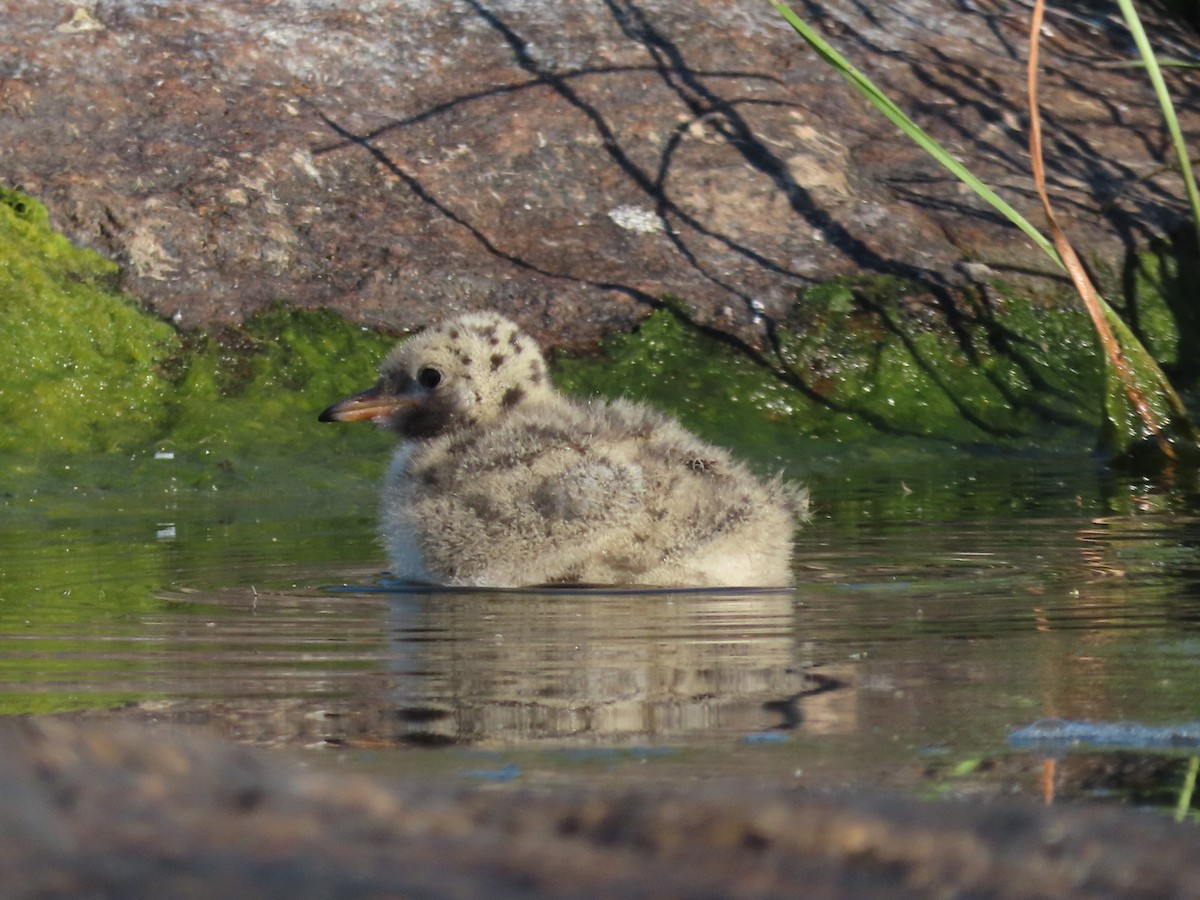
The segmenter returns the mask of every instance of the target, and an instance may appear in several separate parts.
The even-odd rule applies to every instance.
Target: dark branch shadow
[[[977,365],[975,334],[982,328],[993,350],[1021,359],[1017,338],[992,319],[983,323],[964,314],[957,290],[944,273],[882,255],[863,237],[855,234],[797,181],[784,157],[756,132],[747,115],[753,108],[799,106],[790,100],[741,95],[736,88],[750,82],[787,86],[775,74],[700,68],[691,64],[681,46],[633,0],[604,0],[604,8],[626,38],[647,53],[649,65],[583,67],[564,71],[549,63],[500,11],[482,0],[462,2],[502,40],[526,78],[461,95],[358,134],[319,110],[317,114],[336,139],[313,149],[316,154],[359,148],[401,181],[418,200],[468,233],[483,251],[523,271],[553,279],[620,293],[649,308],[666,308],[689,325],[732,346],[813,402],[837,409],[787,363],[778,322],[766,315],[754,294],[707,261],[693,237],[714,242],[755,268],[796,287],[810,283],[806,276],[744,240],[702,220],[671,199],[670,182],[681,149],[695,125],[703,123],[752,170],[768,179],[800,224],[820,234],[825,246],[849,259],[860,272],[897,277],[921,285],[966,358]],[[698,322],[681,308],[630,284],[595,280],[552,270],[506,248],[501,235],[493,235],[439,197],[377,144],[383,136],[436,120],[458,108],[531,89],[547,89],[584,118],[610,162],[654,210],[671,245],[686,265],[740,305],[762,327],[763,349],[720,328]],[[1004,118],[1012,103],[998,77],[951,58],[930,39],[928,57],[917,61],[862,34],[849,34],[819,3],[804,2],[806,18],[856,46],[846,54],[881,68],[892,64],[910,73],[934,99],[909,111],[916,119],[934,121],[960,145],[960,155],[984,157],[1017,185],[1028,182],[1024,133]],[[639,72],[653,74],[687,112],[670,130],[654,165],[642,165],[622,142],[610,118],[579,89],[588,80]],[[1101,194],[1137,180],[1139,172],[1105,157],[1076,123],[1048,113],[1044,125],[1054,144],[1049,156],[1050,177],[1063,185],[1083,182]],[[896,200],[995,225],[1003,221],[991,209],[960,195],[948,176],[919,177],[911,170],[899,173],[886,184]],[[982,16],[1005,57],[1000,64],[1018,69],[1024,52],[1023,13],[995,0],[963,0],[956,4],[960,15]],[[949,383],[938,379],[903,326],[879,310],[881,320],[969,422],[1001,439],[1010,435],[977,417]],[[1120,125],[1125,115],[1123,101],[1077,79],[1067,84]],[[879,33],[890,25],[870,3],[855,2],[858,19]],[[1122,37],[1081,13],[1065,13],[1069,28],[1099,29],[1111,43]],[[1133,214],[1114,212],[1130,245],[1142,238]],[[861,410],[847,410],[887,433],[910,433]],[[1175,202],[1167,193],[1154,187],[1142,204]],[[1195,85],[1183,90],[1184,100],[1199,100]],[[1144,135],[1148,155],[1160,138]],[[1024,201],[1035,202],[1029,185],[1024,186]],[[1036,402],[1009,395],[1013,405]],[[1060,415],[1047,405],[1043,411],[1048,418]],[[920,29],[925,23],[910,21],[908,27]]]

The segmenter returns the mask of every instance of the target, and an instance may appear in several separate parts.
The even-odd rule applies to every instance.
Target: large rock
[[[184,327],[239,320],[273,301],[334,307],[355,321],[402,330],[465,307],[502,308],[550,341],[578,341],[635,321],[655,299],[669,292],[694,305],[700,319],[754,338],[760,312],[778,316],[806,283],[848,272],[894,272],[942,285],[993,270],[1011,278],[1049,269],[1044,256],[911,145],[806,48],[769,5],[699,0],[565,4],[548,0],[379,0],[350,4],[297,0],[103,0],[77,6],[46,0],[0,0],[0,129],[4,179],[44,200],[68,236],[124,263],[126,288]],[[946,0],[870,4],[835,0],[812,12],[813,23],[918,119],[1022,210],[1041,222],[1027,173],[1023,76],[1028,8],[1017,1],[966,5]],[[1115,13],[1074,5],[1047,20],[1045,99],[1051,182],[1079,246],[1119,269],[1129,247],[1179,224],[1183,208],[1178,176],[1162,170],[1165,148],[1159,114],[1142,71],[1114,66],[1133,50]],[[1196,55],[1200,43],[1181,26],[1152,30],[1166,55]],[[1170,75],[1180,97],[1194,97],[1195,81],[1187,72]],[[1190,103],[1184,126],[1200,129],[1200,108]]]

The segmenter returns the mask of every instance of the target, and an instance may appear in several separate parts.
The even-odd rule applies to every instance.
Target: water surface
[[[809,480],[816,500],[815,520],[796,537],[796,588],[782,591],[423,591],[390,583],[374,533],[374,498],[363,485],[344,495],[247,490],[235,495],[171,489],[129,494],[89,487],[10,496],[0,536],[0,709],[7,714],[75,710],[208,725],[245,741],[322,749],[318,757],[380,767],[419,765],[467,777],[531,779],[578,768],[638,771],[662,778],[689,772],[787,772],[857,784],[895,784],[916,767],[949,771],[966,761],[1007,754],[1010,733],[1044,717],[1163,726],[1200,720],[1200,522],[1191,488],[1113,475],[1087,459],[984,459],[960,456],[839,472],[831,465]]]

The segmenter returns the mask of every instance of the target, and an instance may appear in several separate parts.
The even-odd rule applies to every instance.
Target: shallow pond
[[[154,490],[132,495],[94,488],[9,495],[0,534],[0,711],[11,713],[89,710],[158,721],[203,723],[247,741],[323,749],[309,757],[376,769],[404,768],[474,779],[664,778],[763,772],[826,783],[941,788],[997,759],[1034,759],[1010,745],[1012,732],[1046,717],[1171,727],[1200,720],[1200,520],[1194,491],[1107,473],[1088,458],[992,459],[955,455],[841,470],[828,458],[812,466],[815,520],[797,536],[796,589],[776,592],[419,591],[390,584],[374,533],[374,497],[365,481],[346,492]]]

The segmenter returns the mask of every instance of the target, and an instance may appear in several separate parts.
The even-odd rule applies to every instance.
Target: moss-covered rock
[[[269,473],[272,468],[290,469],[293,477],[303,470],[336,469],[328,474],[334,478],[354,472],[375,474],[393,440],[370,429],[338,429],[317,423],[317,414],[329,403],[374,381],[376,366],[394,339],[349,323],[332,312],[292,310],[278,307],[251,320],[235,331],[216,332],[188,339],[180,365],[174,393],[167,404],[167,426],[158,440],[183,459],[217,461],[219,470],[200,465],[194,472],[196,478],[226,480],[240,473]]]
[[[684,306],[669,304],[645,321],[636,335],[615,337],[604,344],[601,359],[566,359],[557,364],[558,377],[569,390],[638,397],[673,411],[709,437],[730,442],[778,446],[797,437],[832,438],[844,444],[880,444],[908,440],[961,447],[1087,449],[1095,439],[1100,413],[1100,362],[1085,314],[1066,308],[1047,308],[999,289],[941,298],[913,284],[893,279],[861,278],[831,281],[800,294],[789,318],[774,331],[774,345],[762,351],[734,345],[692,322]]]
[[[163,363],[178,350],[178,339],[170,325],[144,313],[114,288],[118,267],[94,254],[76,248],[49,227],[47,211],[39,202],[0,187],[0,332],[6,335],[7,351],[0,355],[0,441],[0,452],[9,457],[44,451],[106,451],[130,445],[161,428],[165,403],[173,389],[163,374]]]
[[[108,485],[147,480],[143,465],[162,449],[174,454],[176,476],[186,483],[221,484],[253,471],[261,475],[285,457],[295,460],[295,468],[312,472],[339,462],[351,468],[360,455],[377,467],[382,440],[368,429],[321,429],[315,416],[326,403],[368,383],[391,339],[324,311],[270,310],[235,331],[180,336],[171,325],[142,310],[117,288],[118,266],[71,244],[51,229],[44,206],[12,190],[0,189],[0,329],[8,339],[8,351],[0,356],[0,455],[5,483],[57,480],[68,460],[100,454],[124,454],[92,467],[94,478]]]
[[[1087,316],[1068,307],[1048,307],[1007,292],[1001,287],[943,295],[898,279],[860,278],[819,286],[800,297],[780,342],[785,372],[824,404],[877,431],[958,443],[1021,446],[1093,436],[1099,415],[1100,364]]]
[[[1119,274],[1099,262],[1095,263],[1105,295],[1111,299],[1114,307],[1158,363],[1177,380],[1185,384],[1194,380],[1200,373],[1200,355],[1192,351],[1200,337],[1200,259],[1196,255],[1196,236],[1192,229],[1186,228],[1169,237],[1153,239]]]
[[[1085,452],[1095,443],[1104,395],[1101,362],[1086,314],[1069,303],[1039,304],[996,287],[952,294],[892,278],[861,276],[830,281],[799,293],[786,317],[768,329],[766,347],[751,347],[729,335],[697,325],[683,304],[667,302],[635,331],[607,339],[599,357],[557,359],[556,378],[573,393],[632,396],[670,411],[707,437],[755,458],[811,459],[811,446],[798,453],[797,442],[821,439],[866,454],[892,453],[898,445],[1011,452],[1049,449]],[[7,189],[0,193],[0,326],[10,338],[10,352],[0,358],[0,446],[9,475],[45,474],[47,458],[121,450],[134,460],[133,477],[157,450],[171,452],[180,484],[220,487],[304,477],[314,484],[329,483],[351,469],[375,477],[391,440],[370,430],[320,427],[315,414],[330,401],[369,384],[392,338],[353,324],[330,312],[274,308],[236,329],[181,336],[168,324],[146,313],[116,289],[117,267],[54,234],[42,205]],[[1135,311],[1142,331],[1165,361],[1184,366],[1177,312],[1169,300],[1154,300],[1139,286]],[[1147,285],[1186,280],[1168,254],[1158,253],[1140,269]],[[109,471],[103,480],[114,484],[122,475]]]

